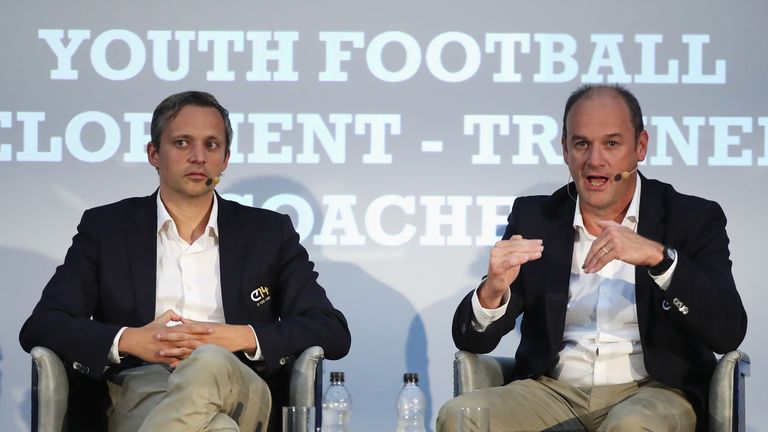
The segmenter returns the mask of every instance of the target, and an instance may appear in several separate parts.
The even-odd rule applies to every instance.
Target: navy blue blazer
[[[744,338],[747,326],[747,316],[732,276],[725,215],[717,203],[676,192],[671,185],[641,177],[642,182],[638,231],[640,235],[676,249],[678,253],[676,268],[666,292],[657,286],[644,266],[637,266],[635,272],[637,314],[645,367],[654,380],[683,391],[697,412],[699,430],[705,426],[709,384],[716,362],[713,352],[722,353],[736,349]],[[562,346],[575,232],[573,226],[575,203],[564,186],[550,196],[521,197],[515,200],[503,239],[519,234],[526,238],[543,239],[544,249],[542,258],[525,264],[511,288],[511,296],[506,314],[482,332],[475,332],[470,324],[473,317],[470,292],[458,306],[453,323],[453,339],[459,349],[480,353],[490,352],[497,346],[501,338],[515,327],[515,320],[522,314],[520,343],[516,353],[515,379],[547,375],[555,365]],[[575,194],[572,182],[568,187]]]
[[[21,329],[19,342],[26,351],[38,345],[50,348],[60,356],[66,365],[93,378],[103,378],[105,373],[114,372],[107,363],[108,353],[118,330],[123,326],[140,327],[155,319],[157,209],[155,192],[152,196],[126,199],[119,202],[87,210],[84,214],[65,259],[43,291],[40,301]],[[333,307],[324,290],[317,282],[317,274],[288,217],[268,210],[247,207],[217,196],[221,287],[225,321],[230,324],[250,324],[256,332],[264,357],[264,363],[248,361],[241,352],[237,354],[244,362],[263,376],[270,376],[309,346],[320,345],[329,359],[339,359],[348,353],[351,339],[345,316]],[[140,361],[128,357],[121,362],[120,368],[131,367]],[[259,287],[267,287],[267,291],[252,295]]]

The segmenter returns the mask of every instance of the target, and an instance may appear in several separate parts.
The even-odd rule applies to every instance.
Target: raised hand
[[[663,258],[663,245],[639,235],[629,228],[612,221],[598,221],[597,224],[602,230],[600,234],[593,242],[582,267],[586,273],[594,273],[599,271],[609,262],[615,259],[634,265],[646,265],[651,266],[659,263]]]
[[[530,261],[541,258],[543,251],[543,241],[539,239],[525,239],[519,235],[513,235],[510,239],[497,242],[491,251],[488,269],[488,276],[478,291],[478,297],[482,306],[488,308],[495,308],[500,306],[503,298],[510,286],[518,276],[522,265]]]

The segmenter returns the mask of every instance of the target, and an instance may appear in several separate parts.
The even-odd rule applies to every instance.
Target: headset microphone
[[[633,169],[628,171],[624,171],[615,175],[614,174],[613,181],[618,182],[629,177],[629,175],[637,171],[639,166],[637,166]]]
[[[205,183],[206,185],[207,186],[216,185],[220,183],[221,179],[221,175],[211,178],[208,178]]]

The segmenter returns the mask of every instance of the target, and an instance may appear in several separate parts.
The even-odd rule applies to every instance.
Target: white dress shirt
[[[159,317],[167,310],[171,309],[183,317],[198,321],[221,323],[225,322],[221,291],[217,222],[218,218],[218,204],[215,198],[207,225],[203,233],[191,244],[180,237],[175,223],[168,212],[158,193],[157,204],[158,212],[156,290],[155,317]]]
[[[172,310],[182,317],[197,321],[219,323],[225,322],[221,291],[218,226],[218,200],[214,197],[211,212],[204,232],[191,244],[179,236],[177,227],[158,193],[157,200],[157,253],[155,319],[168,310]],[[118,364],[120,359],[118,351],[119,341],[126,327],[123,327],[115,337],[109,355],[110,362]],[[250,326],[258,345],[254,355],[245,355],[251,360],[262,360],[263,356],[254,329]]]
[[[586,231],[580,209],[580,203],[577,197],[573,224],[575,232],[568,300],[562,346],[558,362],[550,373],[552,377],[581,387],[627,383],[640,380],[649,376],[644,366],[638,326],[635,296],[635,266],[618,260],[612,260],[597,273],[587,274],[581,268],[596,237]],[[481,306],[476,292],[472,299],[474,315],[473,329],[481,331],[505,313],[509,296],[505,296],[503,305],[496,309],[486,309]],[[636,232],[638,221],[641,182],[637,181],[635,191],[622,225]],[[672,267],[663,274],[652,278],[661,289],[667,289],[676,265],[676,260]]]

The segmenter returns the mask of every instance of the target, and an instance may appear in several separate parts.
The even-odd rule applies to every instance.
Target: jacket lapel
[[[157,212],[156,201],[158,192],[156,191],[151,196],[140,199],[139,204],[132,215],[133,225],[126,231],[126,242],[131,269],[134,295],[134,302],[137,308],[138,318],[142,324],[148,323],[154,319],[156,296],[157,234]]]
[[[663,190],[658,182],[649,181],[640,173],[641,187],[641,196],[639,212],[638,234],[644,237],[663,244],[665,229],[665,211],[663,201]],[[636,266],[635,273],[635,289],[636,303],[641,340],[645,340],[645,336],[648,323],[648,311],[652,308],[656,290],[656,285],[645,266]]]
[[[234,203],[221,199],[217,192],[216,197],[219,207],[218,211],[219,251],[221,288],[222,292],[222,301],[226,323],[237,323],[239,314],[237,312],[239,304],[238,297],[240,290],[247,246],[247,240],[242,232],[241,224],[238,220]]]
[[[563,187],[551,197],[549,201],[545,203],[545,214],[550,222],[547,236],[544,242],[545,254],[550,254],[550,259],[546,263],[546,275],[542,275],[545,285],[546,292],[545,297],[547,303],[546,307],[548,332],[554,352],[558,352],[562,341],[569,291],[571,265],[575,235],[573,227],[573,220],[575,208],[575,201],[568,196],[566,191]]]

